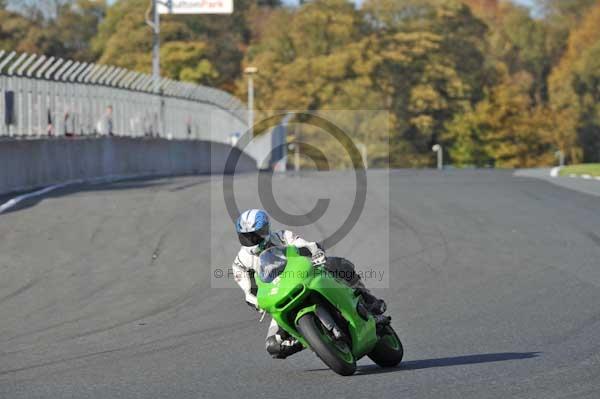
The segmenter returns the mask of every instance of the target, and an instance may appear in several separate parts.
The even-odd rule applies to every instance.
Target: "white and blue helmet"
[[[263,243],[268,237],[270,233],[270,222],[269,217],[266,211],[258,209],[251,209],[242,213],[236,221],[236,229],[240,243],[245,247],[252,247]]]

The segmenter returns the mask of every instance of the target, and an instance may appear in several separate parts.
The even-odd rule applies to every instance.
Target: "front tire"
[[[324,363],[335,372],[343,376],[353,375],[356,370],[356,361],[349,346],[345,343],[334,340],[315,315],[311,313],[307,313],[298,320],[298,329],[309,344],[311,348]]]
[[[379,340],[372,351],[368,355],[368,357],[381,367],[395,367],[402,361],[403,355],[403,347],[402,343],[395,332],[390,325],[384,327]]]

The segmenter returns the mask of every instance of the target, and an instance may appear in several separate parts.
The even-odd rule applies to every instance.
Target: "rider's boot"
[[[362,293],[362,295],[365,300],[368,310],[374,315],[382,315],[387,310],[387,306],[384,300],[375,297],[370,293]]]
[[[384,300],[376,297],[367,289],[362,281],[358,281],[354,286],[355,291],[359,293],[362,297],[369,312],[375,315],[381,315],[386,312],[387,306]]]
[[[391,316],[380,315],[376,315],[375,317],[377,334],[378,333],[379,334],[383,331],[384,331],[385,327],[390,325],[391,320]]]
[[[383,314],[386,310],[386,305],[384,301],[374,296],[365,286],[359,274],[355,272],[355,266],[348,259],[337,257],[328,257],[325,265],[326,269],[334,274],[339,279],[343,281],[356,291],[355,292],[362,296],[368,311],[374,315],[378,315]]]
[[[284,359],[302,350],[303,346],[300,342],[292,338],[290,338],[283,340],[278,340],[276,336],[271,336],[267,338],[266,345],[267,352],[274,358],[279,359]]]
[[[281,350],[277,358],[281,359],[285,359],[285,358],[303,350],[304,348],[302,344],[298,340],[291,338],[282,341],[281,346]]]

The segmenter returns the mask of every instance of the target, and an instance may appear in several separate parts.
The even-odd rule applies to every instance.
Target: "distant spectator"
[[[73,137],[74,135],[74,123],[73,118],[68,110],[67,110],[64,115],[64,136],[69,137]]]
[[[106,115],[107,125],[108,135],[110,136],[114,136],[113,125],[113,109],[112,105],[107,106]]]
[[[47,135],[49,136],[53,136],[54,134],[54,128],[52,118],[52,114],[50,109],[48,109],[47,112],[47,123],[48,121],[47,128]]]
[[[98,134],[103,135],[114,136],[113,123],[113,109],[110,104],[106,109],[105,113],[99,121],[98,120],[96,131],[97,129]]]

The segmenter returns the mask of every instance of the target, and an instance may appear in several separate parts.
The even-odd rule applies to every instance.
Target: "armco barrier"
[[[123,178],[131,177],[197,174],[220,174],[234,172],[225,170],[225,163],[230,151],[240,151],[225,144],[206,141],[151,139],[140,139],[114,137],[110,138],[95,138],[36,140],[0,140],[0,194],[22,191],[68,182],[89,181],[96,179],[116,177]],[[235,172],[246,172],[256,170],[256,160],[244,153],[242,153]]]

